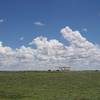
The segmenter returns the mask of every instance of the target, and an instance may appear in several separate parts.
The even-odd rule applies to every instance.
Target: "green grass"
[[[84,71],[80,72],[0,72],[0,100],[100,100],[100,72],[87,71]]]

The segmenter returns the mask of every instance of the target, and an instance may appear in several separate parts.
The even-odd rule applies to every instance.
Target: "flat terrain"
[[[92,71],[84,71],[80,72],[0,72],[0,100],[100,100],[100,72]]]

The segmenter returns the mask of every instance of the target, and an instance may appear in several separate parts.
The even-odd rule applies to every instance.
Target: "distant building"
[[[71,67],[59,67],[59,70],[62,71],[70,71],[71,69]]]

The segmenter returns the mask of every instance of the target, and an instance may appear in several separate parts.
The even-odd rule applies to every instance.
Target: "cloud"
[[[87,28],[83,28],[82,31],[86,33],[87,33],[88,29],[87,31]]]
[[[99,56],[100,58],[100,48],[97,47],[97,46],[90,42],[77,31],[73,31],[68,27],[66,27],[62,29],[61,32],[65,39],[69,41],[70,45],[68,48],[70,47],[72,50],[73,54],[72,58],[70,55],[70,60],[72,60],[72,63],[76,65],[74,66],[82,66],[83,70],[84,68],[84,66],[89,67],[90,67],[91,70],[93,67],[93,66],[97,67],[95,66],[100,65],[99,61],[100,62],[99,58],[100,60]],[[69,51],[71,51],[70,49]],[[74,56],[74,60],[73,58]],[[98,67],[99,69],[99,66]]]
[[[99,18],[100,17],[100,13],[98,13]]]
[[[2,42],[0,40],[0,48],[2,46]]]
[[[61,29],[61,33],[64,38],[69,42],[69,44],[68,46],[62,43],[55,39],[48,40],[48,38],[46,37],[41,36],[37,37],[28,44],[35,45],[35,48],[22,46],[20,48],[12,49],[11,47],[5,46],[0,41],[0,70],[43,70],[54,69],[58,69],[58,67],[65,66],[71,66],[73,70],[79,70],[96,69],[100,69],[100,46],[98,45],[96,45],[90,42],[84,37],[81,35],[79,31],[74,31],[70,28],[68,26],[66,27]]]
[[[79,32],[80,31],[73,31],[68,27],[64,27],[66,28],[61,29],[61,32],[63,36],[66,40],[68,40],[71,45],[79,47],[84,47],[82,48],[86,47],[84,48],[90,48],[95,46],[91,43],[92,42],[87,41],[85,37],[82,36]]]
[[[39,26],[45,26],[45,24],[39,21],[35,22],[34,21],[34,25]]]
[[[23,41],[24,39],[24,37],[20,37],[20,41]]]
[[[0,19],[0,23],[3,23],[5,20],[4,19]]]

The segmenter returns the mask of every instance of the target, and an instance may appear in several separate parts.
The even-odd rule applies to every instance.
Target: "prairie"
[[[100,100],[100,72],[92,71],[79,71],[61,72],[42,72],[28,71],[25,71],[21,72],[0,72],[0,100]]]

